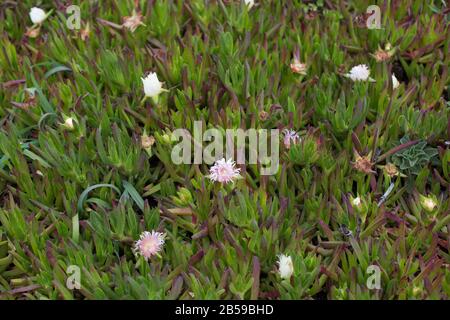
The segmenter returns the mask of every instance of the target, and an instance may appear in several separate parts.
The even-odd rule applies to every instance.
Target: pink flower
[[[138,12],[138,14],[134,9],[132,16],[129,16],[123,17],[123,22],[122,26],[130,30],[132,33],[141,25],[145,26],[145,25],[142,21],[142,14]]]
[[[306,63],[301,63],[298,59],[294,59],[294,60],[290,65],[291,71],[298,74],[305,75],[307,74],[307,67]]]
[[[283,142],[286,148],[289,149],[291,145],[291,143],[296,144],[300,141],[300,138],[297,132],[293,130],[292,130],[287,129],[283,130],[284,135],[284,139]]]
[[[139,240],[135,242],[135,246],[133,250],[135,254],[143,256],[146,260],[150,258],[154,255],[156,255],[161,251],[165,241],[164,239],[166,235],[163,233],[152,231],[153,232],[144,231],[140,236]]]
[[[240,177],[239,173],[241,169],[235,167],[235,162],[230,159],[229,158],[226,162],[224,158],[216,161],[214,165],[210,169],[210,173],[209,178],[213,181],[217,181],[222,183],[226,183],[233,182],[234,179]]]

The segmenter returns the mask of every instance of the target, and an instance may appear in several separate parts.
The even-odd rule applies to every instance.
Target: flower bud
[[[41,24],[47,17],[47,15],[44,10],[41,9],[37,7],[32,7],[29,13],[29,14],[31,21],[35,24]]]
[[[430,196],[426,197],[427,196],[420,195],[420,203],[423,208],[424,209],[429,212],[431,212],[436,208],[437,204],[437,202],[434,196]]]

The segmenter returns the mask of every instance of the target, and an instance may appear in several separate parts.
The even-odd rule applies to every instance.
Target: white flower
[[[400,84],[398,80],[395,75],[396,74],[392,74],[392,82],[393,88],[394,90],[399,87]]]
[[[223,159],[216,161],[214,165],[210,169],[210,173],[209,177],[211,181],[215,181],[223,183],[228,183],[239,177],[240,168],[235,168],[235,162],[230,159],[229,158],[226,162],[224,158]]]
[[[65,120],[64,125],[67,129],[71,130],[74,129],[74,119],[70,117]]]
[[[35,24],[41,24],[47,17],[45,11],[37,7],[32,7],[29,13],[29,14],[31,21]]]
[[[361,65],[354,66],[350,71],[351,72],[344,75],[349,78],[353,81],[375,81],[374,79],[370,78],[370,71],[367,65],[363,64],[359,64]]]
[[[359,207],[361,205],[361,201],[360,197],[357,197],[352,200],[352,205],[356,207]]]
[[[435,198],[430,196],[426,197],[427,196],[420,195],[420,202],[422,206],[426,211],[431,212],[434,210],[437,205],[437,202]]]
[[[293,130],[286,129],[284,130],[283,131],[284,135],[284,139],[283,142],[286,148],[289,149],[291,145],[291,143],[296,144],[300,141],[300,137],[299,137],[298,133]]]
[[[135,254],[143,256],[146,260],[150,258],[155,255],[158,255],[162,248],[165,242],[165,235],[166,234],[154,231],[150,232],[146,231],[140,235],[140,240],[136,241],[133,250]]]
[[[287,256],[283,254],[282,254],[278,256],[279,259],[277,263],[278,263],[278,268],[280,276],[283,279],[290,279],[294,271],[292,260],[291,256]]]
[[[166,91],[166,90],[162,88],[162,82],[159,81],[157,76],[156,73],[152,72],[144,78],[141,78],[143,83],[145,95],[148,97],[152,97],[153,98],[157,97],[160,93]]]
[[[250,10],[255,4],[254,0],[244,0],[245,5],[247,5]]]
[[[436,206],[436,204],[433,199],[427,198],[425,199],[424,199],[423,203],[422,203],[425,209],[429,210],[427,211],[432,211]]]

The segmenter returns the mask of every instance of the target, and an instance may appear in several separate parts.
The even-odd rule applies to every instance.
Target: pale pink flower
[[[300,141],[300,138],[297,132],[293,130],[292,130],[287,129],[283,130],[284,135],[284,139],[283,142],[286,148],[289,149],[291,145],[291,143],[296,144]]]
[[[290,64],[290,68],[292,72],[303,75],[306,75],[307,73],[307,64],[305,63],[300,62],[298,59],[294,59],[294,61]]]
[[[241,169],[235,167],[235,163],[233,160],[229,159],[226,161],[224,158],[216,161],[214,165],[210,169],[210,173],[209,178],[213,181],[217,181],[222,183],[226,183],[233,182],[234,179],[240,177],[239,173]]]
[[[122,26],[130,30],[132,33],[141,25],[145,26],[145,25],[142,21],[143,16],[142,15],[141,13],[137,13],[134,9],[132,16],[129,16],[123,17],[123,22]]]
[[[135,254],[143,256],[146,260],[150,258],[154,255],[156,255],[161,251],[165,241],[166,234],[154,231],[151,232],[145,231],[140,235],[140,240],[136,241],[133,250]]]

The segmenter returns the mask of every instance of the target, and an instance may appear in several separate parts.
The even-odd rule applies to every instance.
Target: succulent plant
[[[420,171],[423,167],[427,166],[432,159],[437,156],[438,152],[436,148],[429,146],[426,141],[419,141],[419,142],[394,154],[392,157],[392,162],[399,168],[401,172],[414,175],[418,175]],[[410,141],[409,137],[406,136],[400,139],[400,144],[404,144]]]
[[[0,299],[123,299],[450,299],[450,224],[449,71],[448,6],[445,1],[387,1],[171,0],[37,1],[0,1]],[[246,161],[240,162],[236,153],[209,156],[211,161],[196,161],[196,123],[221,133],[236,129],[272,132],[270,150],[252,144],[249,136],[239,133]],[[179,129],[187,131],[188,158],[193,164],[172,161],[178,145],[174,138]],[[382,7],[382,30],[367,29],[368,7],[377,1]],[[67,27],[76,18],[65,11],[68,2],[80,8],[80,29]],[[373,276],[379,280],[380,289],[369,288],[366,281]],[[276,169],[269,175],[262,174],[271,159]],[[206,139],[216,140],[216,136],[205,134],[201,151],[206,151]],[[29,13],[36,4],[41,8],[31,21]],[[405,133],[421,141],[401,138]],[[248,161],[257,149],[256,161]],[[393,73],[400,84],[394,86]]]

